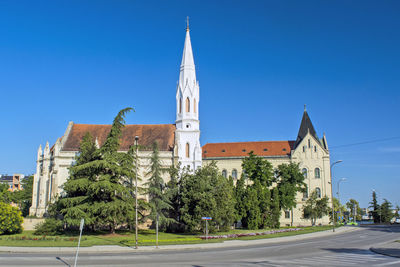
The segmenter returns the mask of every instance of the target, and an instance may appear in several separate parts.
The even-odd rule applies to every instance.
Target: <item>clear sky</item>
[[[341,200],[346,201],[351,197],[360,201],[362,207],[367,207],[373,189],[377,190],[379,199],[385,198],[399,206],[400,155],[400,1],[143,1],[0,1],[0,89],[1,95],[0,174],[22,173],[29,174],[34,173],[37,148],[48,140],[52,144],[63,135],[69,121],[78,123],[109,124],[120,109],[131,105],[137,111],[128,115],[127,124],[175,123],[175,95],[184,40],[186,16],[190,16],[191,37],[200,88],[201,143],[268,140],[295,140],[305,104],[318,134],[326,133],[332,160],[344,160],[333,169],[335,192],[338,179],[346,177],[348,181],[341,183]]]

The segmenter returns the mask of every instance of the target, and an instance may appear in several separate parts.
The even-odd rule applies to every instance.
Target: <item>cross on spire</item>
[[[186,21],[187,26],[186,30],[189,31],[189,16],[187,16]]]

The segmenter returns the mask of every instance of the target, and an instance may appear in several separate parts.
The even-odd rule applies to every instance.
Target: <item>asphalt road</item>
[[[251,245],[242,247],[194,250],[139,252],[125,253],[80,253],[78,262],[78,266],[390,266],[400,266],[400,259],[372,253],[369,248],[380,243],[400,238],[400,227],[393,227],[389,226],[383,227],[364,227],[362,230],[333,235],[328,237],[319,237],[289,242],[282,242],[265,245]],[[74,254],[46,254],[0,253],[0,266],[74,266]]]

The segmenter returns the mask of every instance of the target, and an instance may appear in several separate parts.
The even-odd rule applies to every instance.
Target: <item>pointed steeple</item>
[[[304,105],[304,111],[300,127],[296,141],[294,147],[296,148],[300,142],[304,139],[305,136],[309,133],[316,138],[316,139],[319,143],[319,139],[317,135],[314,127],[308,114],[306,109],[306,105]]]
[[[180,69],[180,77],[179,79],[182,89],[186,87],[188,82],[192,88],[192,84],[196,83],[196,77],[194,60],[191,42],[190,35],[189,24],[187,24],[185,41],[181,64]]]

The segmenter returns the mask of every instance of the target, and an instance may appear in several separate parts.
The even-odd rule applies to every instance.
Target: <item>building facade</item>
[[[178,82],[176,92],[176,119],[175,124],[145,125],[127,125],[123,128],[120,150],[127,151],[131,145],[134,145],[135,137],[139,136],[139,175],[142,179],[142,184],[146,182],[146,174],[149,168],[151,153],[151,145],[155,142],[159,144],[160,158],[164,167],[175,166],[187,167],[193,171],[202,166],[203,162],[217,161],[217,165],[225,177],[231,176],[235,179],[239,178],[242,172],[241,166],[242,160],[250,151],[269,160],[275,167],[282,163],[297,162],[305,175],[309,193],[313,190],[319,190],[321,196],[331,197],[330,188],[330,176],[329,153],[325,136],[319,139],[305,109],[298,136],[295,141],[274,141],[231,143],[208,143],[202,149],[200,141],[199,102],[200,101],[199,84],[197,80],[189,28],[187,28]],[[74,162],[83,136],[88,132],[95,138],[96,143],[100,146],[104,143],[112,125],[76,124],[70,121],[63,136],[51,147],[46,143],[44,150],[40,145],[37,155],[37,165],[34,177],[32,206],[29,214],[40,217],[45,213],[48,206],[56,197],[63,194],[62,186],[69,177],[69,168]],[[288,212],[283,211],[281,224],[306,225],[311,223],[301,218],[301,208],[308,195],[298,194],[298,206],[288,218]],[[328,217],[324,217],[318,222],[324,224],[329,223]],[[168,180],[167,173],[163,179]]]
[[[232,176],[234,181],[240,178],[242,174],[242,160],[252,151],[255,155],[260,156],[268,160],[274,168],[283,163],[289,164],[290,162],[298,163],[301,170],[305,178],[304,182],[307,184],[307,192],[297,194],[297,206],[293,211],[293,217],[291,211],[287,210],[282,212],[280,221],[282,226],[288,225],[301,226],[306,225],[310,225],[310,220],[303,218],[302,208],[310,193],[315,190],[321,197],[328,196],[331,200],[330,167],[330,160],[328,147],[325,135],[320,139],[317,135],[313,125],[306,110],[304,110],[303,116],[297,138],[296,140],[282,141],[242,142],[230,143],[209,143],[203,146],[203,163],[205,164],[215,160],[223,176],[227,177]],[[329,224],[329,216],[325,216],[317,221],[318,224]]]

